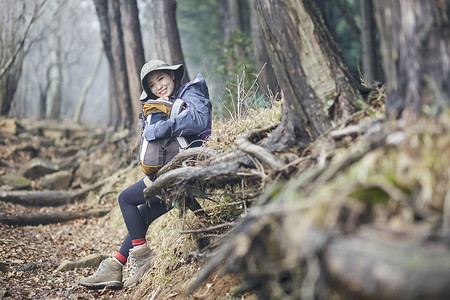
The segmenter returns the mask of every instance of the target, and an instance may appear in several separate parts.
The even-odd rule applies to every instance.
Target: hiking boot
[[[94,274],[90,276],[77,281],[80,284],[90,289],[101,289],[107,287],[113,289],[119,289],[123,287],[122,278],[122,266],[113,258],[109,258],[103,261],[102,261],[98,268]]]
[[[131,265],[131,272],[130,276],[124,283],[124,287],[127,288],[131,287],[138,283],[145,273],[150,267],[152,260],[154,256],[153,252],[147,247],[142,247],[144,248],[130,249],[129,261]]]

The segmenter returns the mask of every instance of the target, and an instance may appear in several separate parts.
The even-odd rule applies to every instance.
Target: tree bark
[[[17,225],[19,226],[52,224],[61,222],[65,222],[81,218],[86,218],[101,217],[109,213],[109,210],[88,210],[90,211],[81,212],[73,211],[75,212],[67,211],[63,212],[45,213],[26,214],[22,215],[0,216],[0,223],[8,225]]]
[[[223,25],[224,39],[225,43],[231,42],[234,36],[238,31],[242,31],[241,14],[238,0],[226,0],[222,2],[223,12],[222,27]],[[236,61],[239,62],[243,61],[244,57],[244,50],[240,44],[234,44],[233,47],[234,53],[236,57]],[[231,59],[228,62],[230,70],[234,63]]]
[[[121,12],[121,17],[125,49],[125,54],[130,91],[132,107],[133,109],[133,124],[136,121],[141,109],[141,104],[139,100],[142,88],[140,82],[140,70],[145,62],[145,58],[140,26],[138,9],[136,0],[128,1],[130,0],[120,0]]]
[[[14,67],[8,70],[2,77],[0,81],[0,116],[7,116],[11,109],[11,107],[18,84],[18,82],[22,72],[22,64],[25,53],[21,52],[16,59],[20,62],[15,63]]]
[[[284,102],[281,123],[279,127],[273,134],[269,144],[272,150],[279,150],[296,145],[303,147],[324,132],[331,124],[330,118],[335,121],[350,116],[355,110],[365,105],[358,89],[358,82],[351,75],[330,33],[326,27],[320,11],[316,6],[314,0],[292,1],[255,0],[255,6],[263,37],[266,42],[268,53],[284,96]]]
[[[102,40],[104,48],[110,67],[110,99],[116,100],[120,109],[120,114],[116,117],[113,115],[110,120],[115,124],[114,128],[118,130],[118,127],[131,129],[134,123],[130,95],[124,45],[119,0],[114,0],[109,2],[105,0],[93,0],[95,5],[98,18],[100,23]],[[110,110],[114,111],[114,103],[110,103]]]
[[[110,97],[108,106],[109,114],[108,126],[110,126],[115,130],[117,130],[120,126],[121,121],[121,117],[119,101],[117,91],[117,87],[115,83],[116,81],[116,77],[113,70],[111,64],[109,67],[109,75],[108,79],[109,83],[109,88],[110,86],[109,93]]]
[[[76,196],[79,196],[79,193],[75,192],[63,191],[5,191],[0,193],[0,201],[9,202],[26,206],[58,206],[70,203],[74,200]]]
[[[118,109],[118,98],[115,87],[116,77],[113,71],[112,64],[113,66],[113,60],[111,50],[110,28],[108,18],[108,4],[107,0],[93,0],[96,9],[96,13],[99,20],[101,37],[104,51],[108,61],[109,67],[109,78],[108,87],[109,85],[108,114],[109,116],[108,125],[114,128],[118,128],[118,122],[120,122],[120,115],[117,113]]]
[[[47,100],[48,94],[51,84],[51,74],[52,66],[50,66],[45,73],[46,74],[45,85],[46,86],[41,86],[39,82],[35,76],[33,76],[33,78],[37,87],[39,91],[39,99],[38,116],[38,120],[42,120],[46,119],[47,105]]]
[[[264,93],[264,94],[277,96],[280,92],[280,90],[276,76],[268,55],[264,42],[262,39],[258,22],[255,10],[254,5],[255,0],[250,0],[250,15],[252,36],[252,40],[254,52],[256,59],[256,66],[259,71],[264,68],[261,73],[258,79],[259,87],[260,91]]]
[[[181,45],[176,17],[176,0],[168,0],[164,1],[151,1],[151,7],[153,19],[153,27],[155,31],[155,41],[158,58],[170,64],[185,64],[185,75],[182,83],[185,83],[189,81],[189,77],[186,66]]]
[[[406,118],[419,115],[426,110],[427,115],[437,113],[450,106],[450,3],[446,1],[408,0],[382,0],[374,1],[375,17],[379,30],[387,89],[386,112],[389,118]]]
[[[56,120],[60,120],[61,118],[62,95],[63,75],[63,69],[62,71],[63,64],[62,59],[62,55],[61,50],[62,52],[61,36],[56,36],[56,42],[57,46],[52,55],[54,68],[53,67],[54,73],[53,80],[51,81],[50,96],[50,108],[49,119]]]
[[[334,239],[330,242],[323,254],[323,264],[326,274],[326,279],[338,290],[351,299],[383,299],[387,300],[404,299],[448,299],[450,295],[450,266],[448,249],[443,245],[429,245],[417,241],[418,237],[408,238],[390,235],[380,230],[371,230],[361,234],[357,234],[352,237],[342,237]]]
[[[116,77],[116,81],[115,84],[118,97],[118,101],[120,109],[122,123],[121,128],[131,129],[134,123],[131,103],[127,68],[126,64],[124,43],[123,38],[123,32],[121,22],[121,13],[119,0],[111,0],[108,6],[108,17],[110,24],[111,50],[114,63],[113,66],[113,71]]]
[[[361,35],[363,71],[364,81],[369,84],[373,84],[377,77],[377,46],[376,41],[375,22],[373,16],[373,7],[372,0],[360,0],[361,22]]]
[[[223,12],[222,24],[223,28],[224,36],[224,41],[230,41],[236,31],[241,30],[240,13],[239,7],[238,0],[226,0],[222,2]]]

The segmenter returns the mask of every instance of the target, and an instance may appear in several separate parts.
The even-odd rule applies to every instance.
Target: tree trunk
[[[331,125],[331,120],[337,121],[350,115],[357,109],[363,107],[364,103],[358,89],[358,83],[351,75],[329,31],[325,26],[320,10],[316,6],[314,1],[292,1],[255,0],[255,6],[263,37],[266,42],[268,53],[274,68],[277,79],[284,94],[284,101],[281,124],[273,134],[269,143],[272,150],[280,150],[286,147],[297,145],[302,147],[319,136]]]
[[[223,25],[224,39],[225,41],[229,41],[237,30],[241,30],[240,13],[239,9],[238,0],[226,0],[222,2],[223,12],[222,27]]]
[[[109,117],[108,126],[111,126],[114,130],[114,131],[118,129],[120,127],[121,121],[121,117],[119,101],[117,93],[117,88],[115,82],[116,75],[115,77],[114,72],[111,65],[109,68],[109,78],[110,96],[111,94],[110,99],[109,98],[110,103],[108,107],[109,111]]]
[[[0,30],[1,34],[0,53],[0,116],[7,116],[10,111],[14,97],[22,71],[23,61],[25,56],[29,49],[30,45],[38,37],[33,37],[29,30],[40,16],[46,1],[31,4],[26,2],[12,1],[3,1],[0,13]],[[25,13],[31,9],[31,15]],[[9,23],[12,19],[13,23]]]
[[[48,66],[46,73],[45,86],[41,86],[36,76],[33,76],[36,86],[39,91],[39,99],[38,116],[38,120],[42,120],[46,119],[47,109],[47,101],[49,90],[51,86],[51,76],[52,66]]]
[[[266,49],[266,46],[262,40],[259,26],[255,10],[254,5],[255,0],[250,0],[250,14],[252,37],[253,46],[254,52],[256,59],[256,66],[258,70],[262,70],[260,75],[258,79],[259,87],[260,91],[265,94],[269,95],[271,94],[275,96],[279,94],[280,92],[277,79],[276,77]]]
[[[332,0],[330,6],[334,11],[336,7],[337,8],[344,19],[356,36],[360,36],[361,32],[360,28],[356,22],[354,16],[350,10],[349,7],[348,1],[342,0]],[[333,22],[332,24],[337,24],[337,22]]]
[[[125,49],[125,55],[128,75],[131,100],[133,111],[133,125],[136,121],[141,109],[141,104],[139,100],[142,88],[140,82],[140,70],[145,62],[144,48],[143,48],[140,25],[137,4],[136,0],[131,1],[127,0],[120,0],[121,12],[121,17]]]
[[[128,81],[128,75],[125,56],[125,51],[121,21],[121,13],[119,0],[114,0],[109,2],[108,9],[108,15],[110,26],[111,50],[114,63],[113,64],[113,71],[115,75],[116,82],[115,83],[120,109],[122,123],[121,124],[121,128],[132,129],[134,123],[133,118],[132,106],[130,97],[130,93]]]
[[[53,69],[55,73],[54,78],[51,82],[50,97],[50,111],[49,118],[53,120],[60,120],[61,118],[62,95],[63,73],[62,67],[63,65],[61,54],[62,45],[61,44],[61,37],[59,36],[55,39],[57,39],[57,46],[53,53],[52,58],[53,56],[54,64],[55,68]]]
[[[110,68],[110,101],[110,112],[114,112],[114,104],[116,99],[121,111],[115,116],[114,114],[110,116],[110,124],[113,124],[115,129],[119,127],[124,128],[132,128],[134,123],[130,95],[128,80],[128,76],[126,64],[122,30],[119,0],[109,2],[105,0],[93,0],[95,5],[98,18],[100,23],[102,40],[106,56],[107,56]]]
[[[78,101],[77,104],[73,118],[73,121],[78,124],[81,124],[81,117],[86,100],[87,94],[91,87],[99,71],[102,60],[102,53],[101,51],[98,57],[98,58],[91,76],[89,77],[83,87]]]
[[[39,120],[43,120],[46,118],[47,102],[47,94],[43,89],[39,89],[39,101],[38,114],[38,118]]]
[[[223,6],[223,11],[224,11],[222,23],[224,34],[224,38],[225,42],[232,42],[234,36],[238,31],[242,31],[242,26],[240,16],[241,14],[238,0],[226,0],[222,2]],[[244,50],[240,44],[234,44],[233,47],[234,53],[236,57],[236,61],[240,62],[244,60]],[[233,61],[231,59],[228,63],[231,70],[233,65]]]
[[[120,120],[120,117],[116,110],[118,103],[118,99],[117,94],[115,91],[115,83],[116,81],[112,66],[113,64],[113,60],[111,50],[110,30],[109,26],[108,15],[108,4],[107,0],[93,0],[96,9],[96,13],[99,20],[101,37],[104,51],[108,61],[109,67],[109,78],[108,87],[109,85],[108,110],[109,119],[107,125],[116,129]]]
[[[377,78],[377,50],[375,26],[375,22],[373,16],[373,7],[372,0],[360,0],[361,22],[361,34],[363,71],[364,81],[369,84],[372,84]]]
[[[420,114],[425,110],[429,114],[437,113],[450,105],[450,1],[406,0],[374,0],[375,16],[379,30],[387,89],[386,112],[389,118],[403,118]]]
[[[162,60],[170,64],[183,64],[186,66],[182,50],[176,18],[176,0],[168,0],[166,1],[151,1],[151,8],[153,16],[153,27],[155,31],[155,41],[158,57]],[[182,83],[189,82],[189,76],[186,68],[185,67],[186,72]]]
[[[22,63],[24,54],[19,57],[21,58],[16,58],[20,61],[12,68],[5,72],[0,81],[0,116],[7,116],[11,108],[11,106],[18,84],[18,82],[22,72]]]

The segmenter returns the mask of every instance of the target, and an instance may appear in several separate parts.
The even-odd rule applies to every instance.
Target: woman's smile
[[[161,71],[152,71],[148,76],[148,83],[151,93],[158,98],[165,97],[170,97],[174,91],[175,86],[174,81],[174,73],[168,73]]]
[[[161,90],[160,88],[159,94],[164,95],[165,95],[165,94],[167,90],[166,88],[162,88]]]

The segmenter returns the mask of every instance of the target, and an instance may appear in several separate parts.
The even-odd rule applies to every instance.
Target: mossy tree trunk
[[[267,50],[283,93],[284,103],[281,123],[272,136],[270,144],[273,150],[279,150],[296,145],[302,147],[314,140],[329,127],[332,123],[348,116],[364,105],[362,97],[358,88],[359,83],[352,77],[329,31],[324,22],[321,12],[313,0],[293,1],[256,0],[254,3],[263,37],[266,42]]]
[[[428,112],[435,113],[450,105],[450,1],[410,0],[380,0],[374,2],[376,20],[380,32],[382,52],[387,88],[387,94],[386,111],[388,116],[393,118],[413,116],[420,114],[424,109]]]

